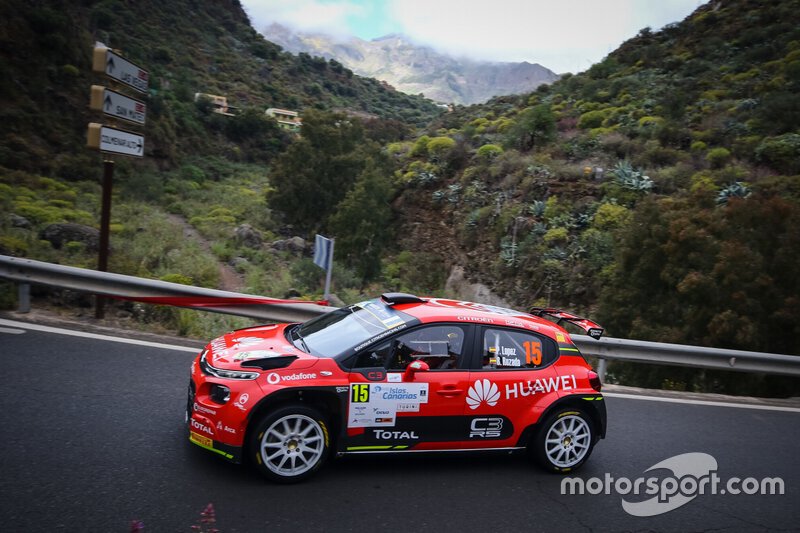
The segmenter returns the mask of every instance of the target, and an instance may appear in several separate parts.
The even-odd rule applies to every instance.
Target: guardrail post
[[[597,373],[601,382],[604,383],[606,374],[607,360],[603,358],[599,358],[598,360]]]
[[[31,285],[28,283],[18,283],[18,313],[26,313],[30,312],[30,291]]]

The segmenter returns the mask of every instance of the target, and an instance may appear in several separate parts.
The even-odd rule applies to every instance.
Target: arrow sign
[[[143,69],[114,52],[101,43],[97,43],[94,48],[93,53],[93,71],[106,74],[107,76],[143,93],[148,92],[149,77],[149,73]]]
[[[91,148],[98,149],[103,152],[120,154],[139,157],[144,156],[144,136],[130,132],[125,131],[112,128],[95,123],[90,123],[88,129],[87,146]]]
[[[122,119],[140,125],[145,125],[146,108],[146,104],[138,100],[129,97],[101,86],[93,85],[91,89],[90,109],[100,111],[109,116]]]

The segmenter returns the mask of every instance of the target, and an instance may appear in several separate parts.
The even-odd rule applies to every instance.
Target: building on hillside
[[[234,116],[233,112],[236,108],[228,104],[226,96],[221,96],[197,92],[199,93],[195,93],[195,103],[202,98],[207,98],[212,103],[212,111],[219,114],[227,116]]]
[[[280,128],[288,130],[296,133],[299,132],[302,125],[302,120],[298,113],[299,112],[277,108],[268,108],[265,112],[265,114],[275,119]]]

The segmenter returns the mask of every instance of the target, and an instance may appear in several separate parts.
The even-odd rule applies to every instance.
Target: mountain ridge
[[[453,56],[438,52],[429,46],[417,45],[401,34],[394,33],[368,40],[355,37],[339,38],[319,32],[301,32],[273,22],[262,30],[262,34],[269,40],[296,54],[303,53],[339,61],[359,75],[376,78],[388,83],[400,91],[410,94],[421,94],[438,102],[470,105],[484,102],[495,96],[526,93],[535,90],[539,85],[551,83],[560,78],[557,74],[538,63],[522,62],[491,62]]]

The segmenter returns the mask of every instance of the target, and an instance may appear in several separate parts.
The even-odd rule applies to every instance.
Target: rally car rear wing
[[[590,336],[595,339],[599,339],[602,335],[604,330],[601,326],[587,319],[553,308],[533,307],[529,309],[529,313],[535,316],[543,317],[551,317],[556,319],[556,325],[562,325],[563,322],[567,322],[576,326],[582,329]]]

